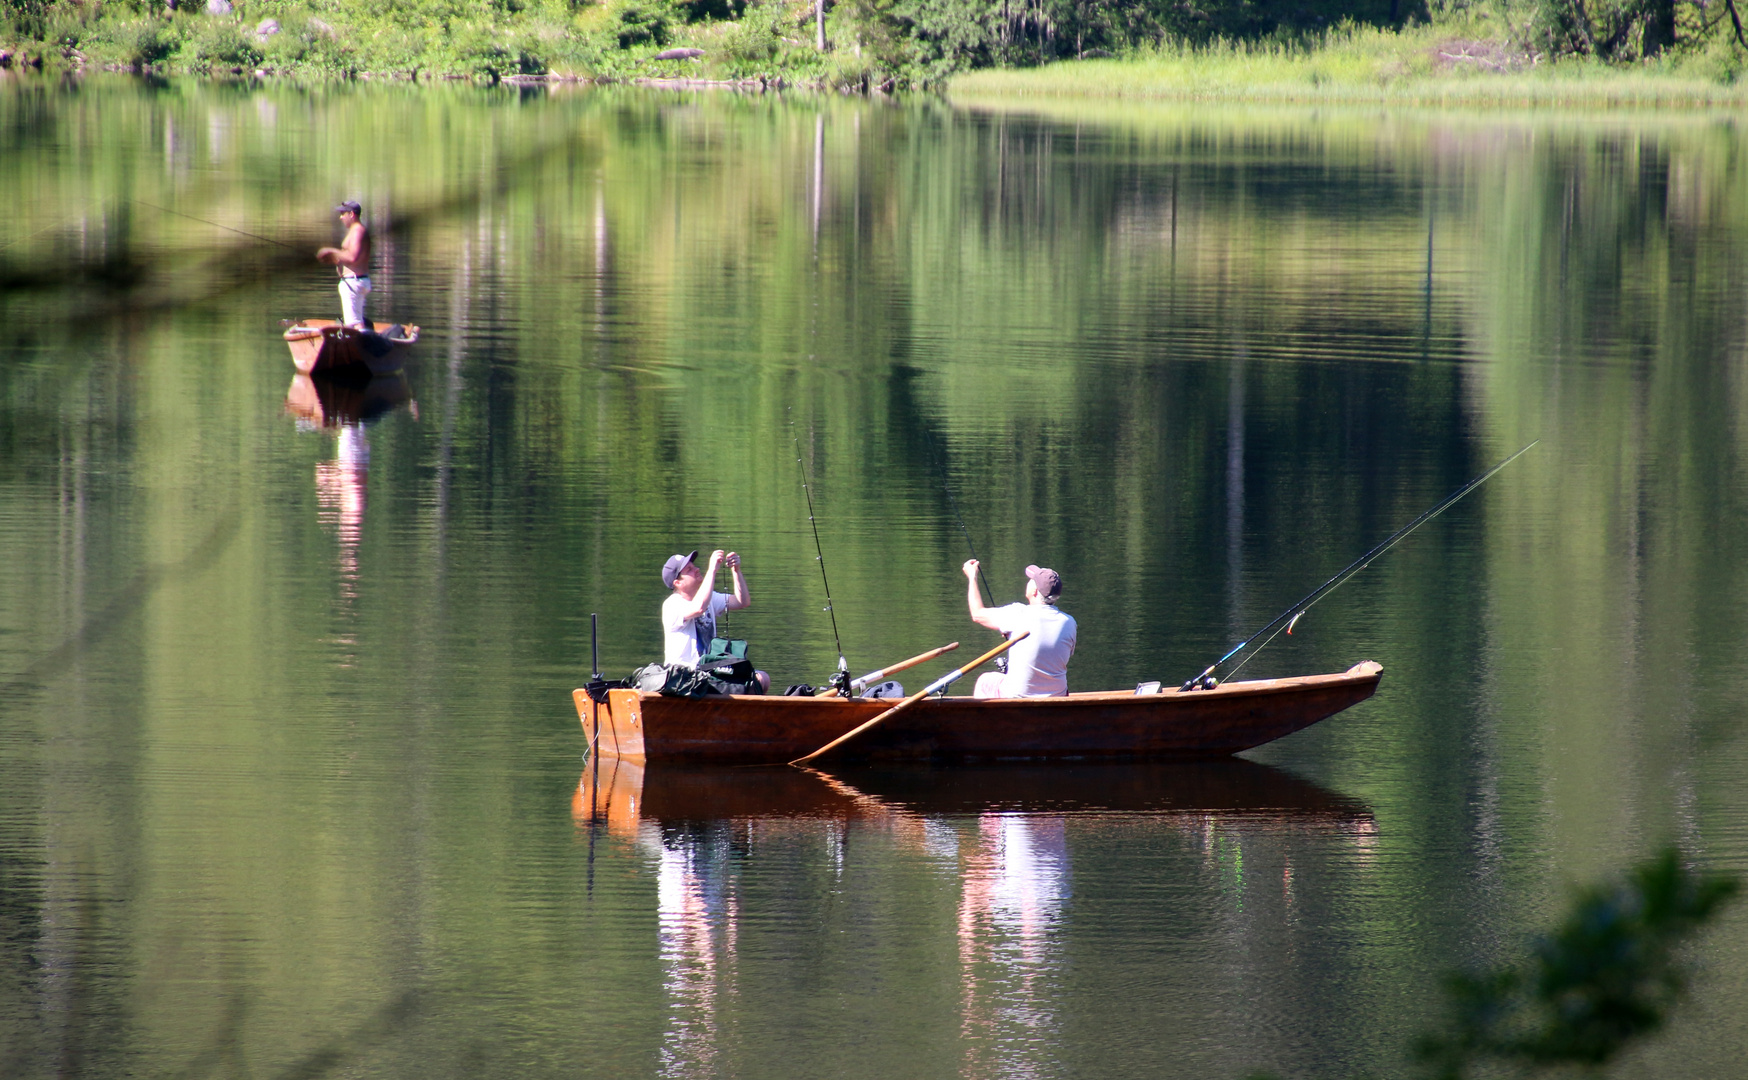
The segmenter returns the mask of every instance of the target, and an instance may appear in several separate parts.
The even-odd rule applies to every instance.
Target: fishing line
[[[983,592],[987,606],[994,607],[993,598],[982,573],[982,562],[977,553],[955,497],[948,483],[944,463],[937,453],[934,441],[926,426],[923,429],[925,440],[928,444],[931,461],[934,464],[944,492],[948,499],[972,557],[979,561],[978,582]]]
[[[139,199],[130,199],[130,201],[170,214],[181,217],[216,228],[277,245],[292,250],[299,250],[295,245],[227,226],[205,219],[177,211]]]
[[[69,227],[83,218],[74,218],[66,221],[47,225],[32,232],[16,238],[0,245],[0,251],[4,251],[15,245],[19,244],[56,230]],[[98,204],[97,211],[100,215],[110,200],[106,199]]]
[[[1217,668],[1264,634],[1269,635],[1225,675],[1228,679],[1258,654],[1283,630],[1290,631],[1306,611],[1421,526],[1439,515],[1539,443],[1539,439],[1533,441],[1486,472],[1461,487],[1440,502],[1411,521],[1240,643],[1198,675],[1183,684],[1180,690],[1189,691],[1206,682]]]
[[[982,562],[977,553],[955,497],[948,482],[944,459],[935,453],[936,447],[928,428],[924,426],[923,431],[932,461],[935,465],[943,489],[949,501],[973,559],[979,562],[976,578],[987,607],[995,607],[992,594],[982,570]],[[1005,653],[995,658],[994,667],[1005,675],[1008,670],[1009,658]],[[1002,636],[1005,640],[1008,635],[1003,632]]]
[[[838,669],[833,678],[834,685],[841,681],[840,693],[849,697],[849,669],[835,619],[835,606],[832,599],[811,498],[810,486],[791,410],[790,424],[803,491],[807,501],[809,520],[816,546],[816,560],[820,567],[827,603],[825,610],[830,614],[834,638],[838,653]]]

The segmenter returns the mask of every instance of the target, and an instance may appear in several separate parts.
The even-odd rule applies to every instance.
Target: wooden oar
[[[788,764],[798,766],[813,760],[879,724],[890,717],[908,708],[932,693],[945,688],[965,674],[1002,653],[1021,640],[1029,636],[1029,631],[1018,634],[966,665],[938,679],[927,687],[805,756],[792,760]]]
[[[958,647],[958,641],[948,645],[934,649],[854,680],[851,684],[852,690],[859,690],[874,682],[935,658]],[[835,687],[815,696],[822,698],[838,696],[838,691]]]

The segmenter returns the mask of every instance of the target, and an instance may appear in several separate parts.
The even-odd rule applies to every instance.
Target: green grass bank
[[[1512,48],[1488,26],[1418,26],[1402,29],[1342,28],[1310,41],[1216,42],[1204,45],[1165,44],[1120,57],[1066,62],[1021,69],[989,69],[964,72],[950,79],[949,91],[956,100],[1091,99],[1316,104],[1375,104],[1466,107],[1725,108],[1748,105],[1748,81],[1741,80],[1742,55],[1725,41],[1705,49],[1623,64],[1582,56],[1551,57]]]
[[[1461,6],[1459,0],[1304,0],[1284,7],[1269,0],[1035,0],[1020,8],[987,0],[347,0],[132,0],[0,0],[0,68],[75,71],[93,68],[171,74],[316,78],[678,80],[862,90],[945,86],[963,98],[1111,98],[1489,106],[1726,107],[1744,104],[1748,37],[1733,19],[1735,0],[1516,0],[1516,6]]]

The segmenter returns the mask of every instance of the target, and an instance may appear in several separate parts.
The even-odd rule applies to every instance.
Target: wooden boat
[[[1237,758],[1190,762],[1005,764],[941,767],[924,764],[840,767],[828,772],[806,769],[727,769],[705,765],[644,766],[598,755],[587,764],[572,798],[573,819],[580,825],[606,825],[610,833],[635,840],[640,822],[676,823],[727,820],[819,819],[842,821],[879,819],[902,815],[969,815],[989,813],[1151,813],[1366,831],[1376,828],[1368,807],[1279,769]]]
[[[313,318],[287,322],[283,336],[291,351],[295,368],[302,374],[351,371],[382,375],[400,370],[405,362],[407,348],[418,341],[420,330],[418,326],[375,322],[366,330],[344,326],[336,320]]]
[[[319,373],[315,375],[296,374],[288,390],[284,405],[286,413],[319,427],[332,428],[373,421],[410,400],[410,391],[405,377],[401,374],[357,379],[336,378]]]
[[[1228,756],[1291,734],[1371,697],[1381,679],[1381,665],[1368,660],[1338,674],[1229,683],[1211,690],[1079,693],[1049,698],[981,700],[968,697],[925,698],[821,759],[822,765],[861,760],[932,759],[960,761],[1145,759]],[[803,756],[892,706],[884,700],[766,696],[667,697],[631,689],[609,689],[598,704],[584,688],[572,693],[588,742],[600,755],[630,762],[781,763]]]

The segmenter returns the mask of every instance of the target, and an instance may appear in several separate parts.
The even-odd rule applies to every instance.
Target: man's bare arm
[[[740,610],[750,606],[750,596],[740,564],[738,553],[728,552],[723,561],[729,566],[732,576],[732,595],[726,606],[728,610]]]
[[[683,621],[691,621],[697,619],[707,610],[713,594],[714,580],[719,564],[723,560],[725,553],[719,549],[710,554],[706,571],[697,591],[692,598],[690,606],[681,612]]]
[[[977,584],[978,560],[972,559],[966,561],[962,568],[968,582],[968,590],[967,599],[970,616],[975,623],[993,630],[1000,630],[992,610],[983,604],[980,591]]]

